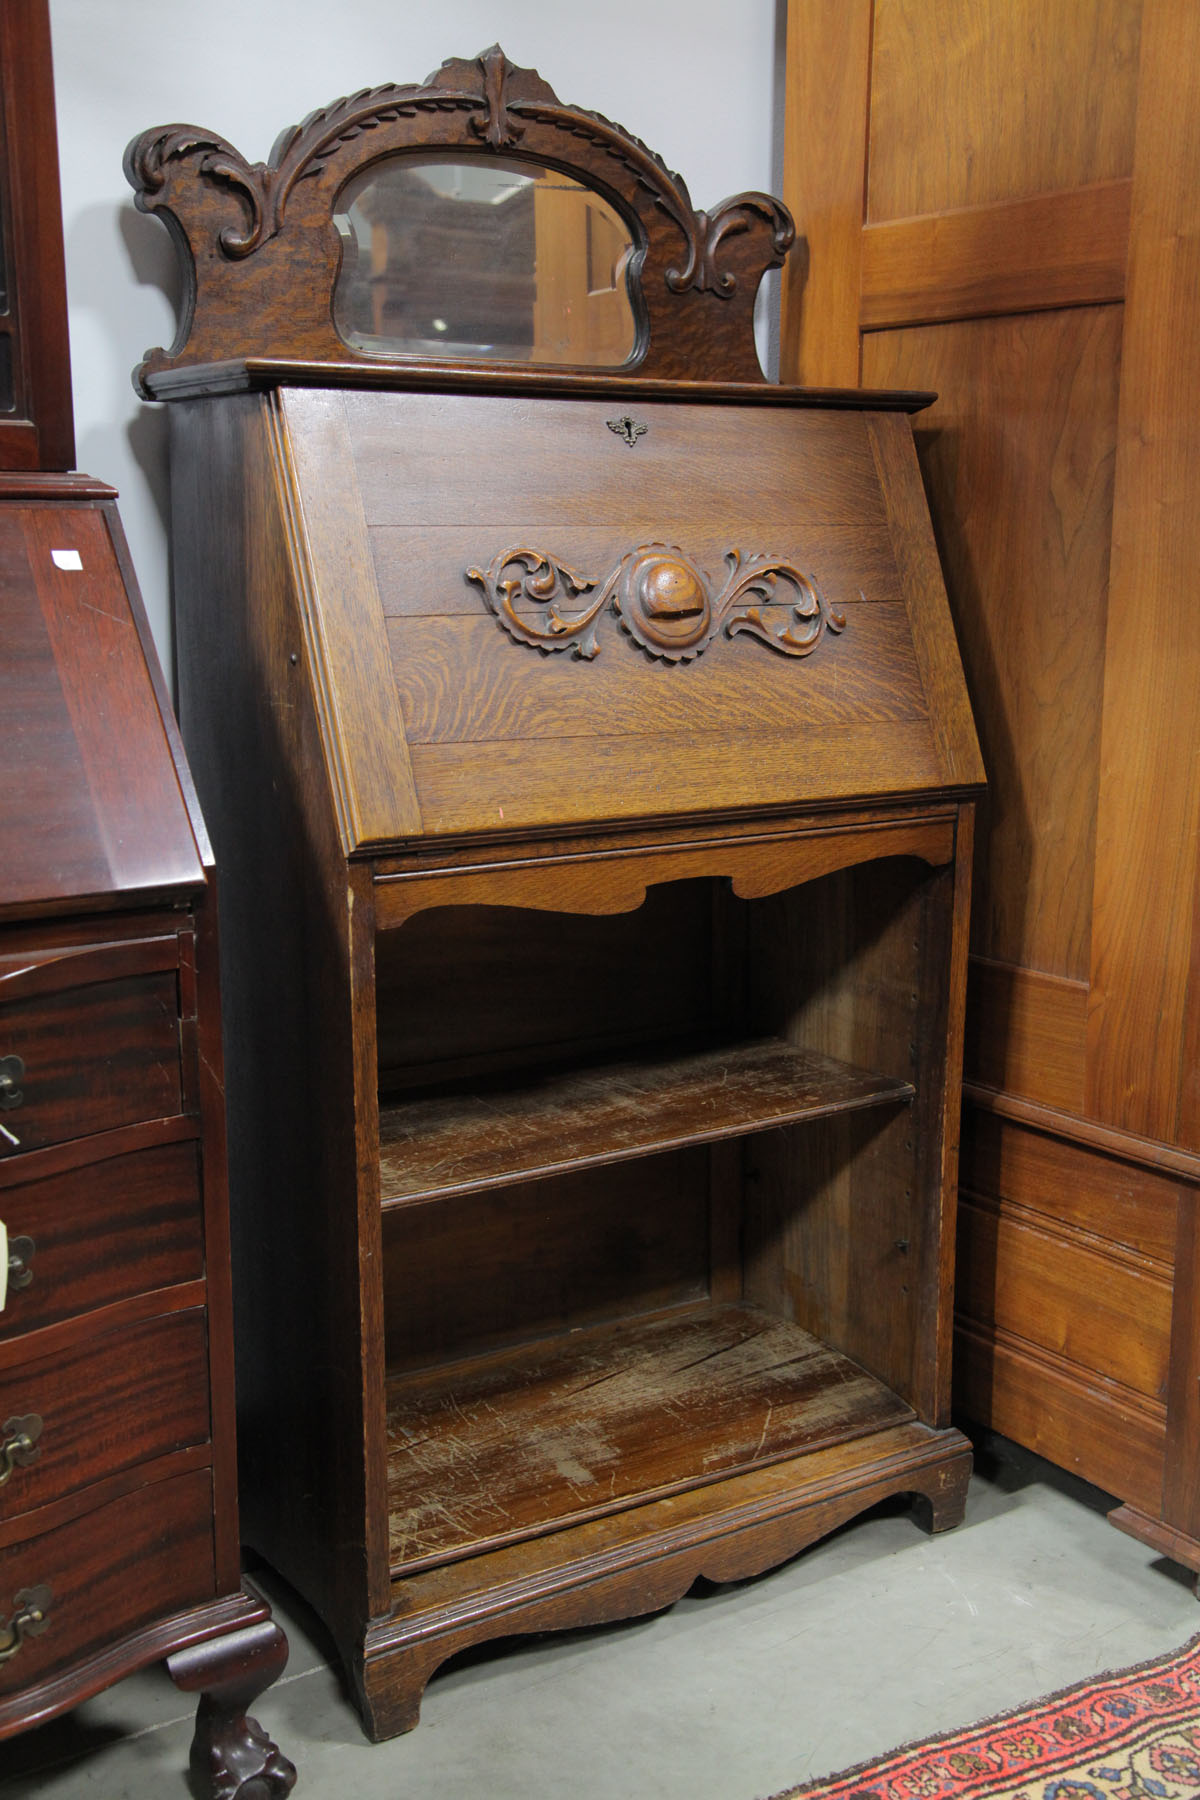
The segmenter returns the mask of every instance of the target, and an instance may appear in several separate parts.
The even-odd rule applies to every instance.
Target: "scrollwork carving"
[[[559,606],[578,599],[596,586],[596,582],[542,551],[520,547],[502,552],[483,570],[472,567],[465,572],[468,579],[479,584],[502,625],[514,639],[547,650],[571,649],[576,656],[589,660],[597,654],[595,625],[611,591],[607,584],[598,597],[578,613],[564,615]],[[517,602],[523,600],[536,609],[532,617],[517,612]]]
[[[267,161],[251,163],[220,135],[183,123],[154,128],[132,141],[124,165],[141,211],[159,213],[184,249],[184,319],[172,351],[150,351],[138,380],[186,363],[264,356],[346,362],[348,349],[330,322],[331,295],[342,247],[333,219],[342,190],[371,161],[410,150],[516,157],[564,169],[620,210],[636,246],[629,277],[641,331],[634,365],[657,376],[762,381],[753,344],[753,297],[765,269],[781,261],[796,235],[786,208],[765,194],[739,194],[708,213],[695,211],[685,182],[646,144],[601,114],[564,104],[536,71],[512,65],[498,45],[471,59],[450,59],[423,84],[382,84],[333,101],[280,134]],[[710,296],[721,302],[717,323]]]
[[[847,621],[829,602],[814,579],[789,562],[759,552],[746,556],[736,547],[726,552],[727,574],[718,592],[695,562],[677,547],[654,543],[629,551],[603,583],[581,574],[545,551],[522,546],[496,555],[485,570],[473,566],[464,574],[481,587],[489,605],[510,637],[549,652],[568,649],[586,661],[598,655],[597,624],[610,602],[626,632],[652,657],[671,662],[689,661],[702,653],[716,635],[748,634],[785,655],[802,658],[812,653],[824,632],[842,633]]]
[[[736,291],[736,278],[730,271],[717,269],[717,255],[724,239],[747,232],[754,217],[764,219],[771,229],[774,254],[781,261],[795,240],[795,227],[790,215],[781,203],[764,194],[744,193],[727,200],[713,212],[695,214],[695,232],[688,235],[689,261],[683,270],[669,269],[666,275],[667,285],[675,292],[681,292],[690,286],[728,298]]]

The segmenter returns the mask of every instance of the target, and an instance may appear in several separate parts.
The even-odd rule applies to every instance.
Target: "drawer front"
[[[0,1550],[0,1649],[19,1638],[19,1648],[0,1664],[0,1728],[7,1724],[5,1701],[88,1656],[114,1648],[125,1634],[213,1597],[215,1586],[212,1529],[212,1492],[209,1471],[200,1470],[151,1483],[60,1528]],[[43,1610],[42,1626],[14,1628],[14,1620],[31,1610]],[[39,1608],[17,1597],[32,1593],[43,1603]]]
[[[201,1308],[166,1315],[95,1338],[66,1352],[25,1363],[0,1375],[0,1517],[9,1520],[119,1471],[207,1440],[209,1433],[209,1389],[205,1314]]]
[[[198,1149],[194,1142],[184,1140],[92,1162],[80,1158],[80,1165],[0,1190],[0,1217],[7,1228],[11,1251],[17,1238],[33,1243],[31,1252],[22,1246],[0,1319],[0,1341],[142,1293],[202,1277],[204,1268]]]
[[[20,1059],[21,1072],[12,1060],[5,1063],[9,1076],[5,1102],[20,1094],[19,1104],[2,1104],[0,1123],[18,1142],[0,1132],[0,1155],[12,1156],[50,1144],[178,1113],[181,1109],[180,1025],[177,974],[168,968],[0,1002],[0,1059]]]

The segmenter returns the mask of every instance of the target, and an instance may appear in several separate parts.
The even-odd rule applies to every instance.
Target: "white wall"
[[[278,131],[334,98],[383,81],[421,81],[449,56],[471,56],[498,40],[514,63],[537,68],[563,100],[603,112],[643,139],[686,179],[696,207],[707,208],[743,189],[779,190],[777,71],[782,62],[774,0],[610,0],[586,6],[561,0],[281,0],[273,5],[257,0],[51,0],[78,466],[120,489],[122,517],[164,664],[169,668],[166,423],[161,410],[136,399],[129,375],[146,350],[174,337],[175,255],[161,222],[136,213],[120,167],[126,142],[147,127],[177,121],[220,132],[251,160],[266,158]]]

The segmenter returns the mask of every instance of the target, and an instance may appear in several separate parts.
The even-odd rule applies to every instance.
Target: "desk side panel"
[[[347,1649],[388,1586],[382,1468],[372,1464],[383,1430],[381,1330],[371,1273],[378,1265],[378,1184],[361,1144],[376,1131],[373,1014],[360,1000],[371,991],[370,920],[356,917],[324,756],[301,620],[277,434],[263,398],[249,396],[172,408],[177,656],[182,730],[217,860],[237,1333],[244,1536],[320,1609]]]

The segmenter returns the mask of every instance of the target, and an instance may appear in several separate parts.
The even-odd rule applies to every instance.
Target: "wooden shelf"
[[[519,1087],[380,1107],[381,1189],[384,1207],[476,1191],[508,1182],[625,1160],[651,1153],[913,1098],[912,1084],[869,1072],[775,1038],[715,1050],[658,1056],[596,1069],[549,1075]]]
[[[742,1305],[725,1305],[608,1326],[415,1375],[393,1376],[388,1383],[388,1476],[392,1575],[479,1554],[900,1424],[915,1417],[911,1407],[862,1368],[798,1327]]]

